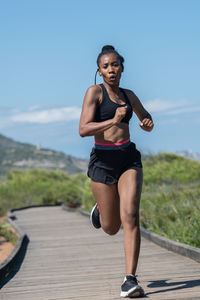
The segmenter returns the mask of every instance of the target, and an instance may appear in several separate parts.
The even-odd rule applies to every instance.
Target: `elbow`
[[[86,136],[83,132],[79,130],[79,134],[81,137],[85,137]]]
[[[86,135],[84,128],[81,126],[79,128],[79,134],[81,137],[85,137]]]
[[[86,136],[86,135],[79,133],[79,134],[82,138]]]
[[[79,135],[82,137],[90,136],[94,134],[93,133],[91,129],[86,125],[88,124],[83,124],[85,125],[80,125],[79,128]]]

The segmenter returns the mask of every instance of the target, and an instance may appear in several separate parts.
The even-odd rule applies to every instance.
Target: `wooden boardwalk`
[[[65,211],[60,207],[44,207],[42,208],[33,208],[15,212],[17,219],[17,224],[27,233],[30,238],[23,261],[9,281],[3,285],[0,294],[0,300],[69,300],[76,299],[99,300],[120,299],[120,286],[124,277],[123,233],[122,229],[116,236],[108,236],[101,229],[97,230],[93,229],[88,218],[81,215],[77,212],[69,212]],[[153,299],[186,299],[190,300],[195,299],[200,299],[200,264],[192,260],[168,251],[142,238],[142,244],[138,270],[138,278],[146,293],[146,298]]]

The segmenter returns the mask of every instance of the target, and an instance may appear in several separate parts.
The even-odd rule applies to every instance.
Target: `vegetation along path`
[[[98,230],[93,229],[88,218],[81,215],[77,212],[66,212],[59,206],[56,207],[46,207],[32,208],[14,212],[17,218],[16,222],[28,235],[30,240],[24,252],[24,256],[19,266],[15,268],[15,273],[10,275],[6,282],[1,283],[0,300],[44,300],[99,299],[105,300],[110,299],[119,299],[120,290],[120,286],[123,280],[124,274],[123,235],[122,229],[116,236],[109,236],[103,233],[102,229]],[[142,238],[141,254],[139,262],[138,273],[138,278],[146,293],[146,298],[153,299],[200,299],[200,265],[196,262],[168,251]]]

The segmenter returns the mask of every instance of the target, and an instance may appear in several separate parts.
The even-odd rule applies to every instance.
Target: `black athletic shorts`
[[[138,168],[142,168],[141,155],[139,151],[136,148],[135,144],[131,141],[127,147],[114,150],[108,150],[96,149],[94,146],[91,151],[87,174],[89,178],[94,181],[103,183],[108,184],[114,184],[118,182],[119,178],[126,170],[131,169]]]

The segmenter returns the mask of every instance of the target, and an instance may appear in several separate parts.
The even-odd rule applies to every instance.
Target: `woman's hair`
[[[96,84],[96,78],[99,68],[99,62],[101,57],[106,54],[110,54],[113,53],[117,55],[117,57],[119,60],[122,67],[122,72],[124,69],[123,62],[124,64],[124,59],[115,49],[112,45],[105,45],[102,49],[100,54],[98,55],[97,60],[97,64],[98,68],[95,75],[95,86]]]

